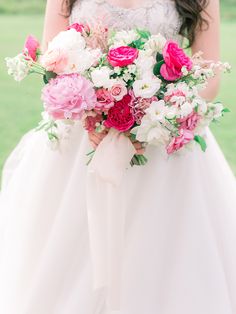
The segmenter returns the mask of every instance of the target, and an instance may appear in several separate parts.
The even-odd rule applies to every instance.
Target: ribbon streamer
[[[88,222],[90,246],[93,271],[93,289],[105,288],[106,295],[105,300],[108,313],[119,313],[121,297],[122,267],[122,260],[124,244],[124,237],[125,215],[126,211],[125,204],[124,189],[122,186],[122,181],[126,171],[135,152],[135,148],[128,137],[112,128],[106,136],[98,146],[92,160],[88,166],[86,191]]]

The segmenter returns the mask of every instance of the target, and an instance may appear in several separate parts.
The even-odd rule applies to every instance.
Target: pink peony
[[[176,42],[172,41],[167,41],[163,51],[163,55],[165,63],[161,66],[161,68],[160,72],[164,79],[168,81],[174,81],[182,77],[183,76],[182,69],[184,67],[186,67],[189,72],[192,68],[192,62],[191,60],[179,46]]]
[[[124,132],[128,130],[134,125],[135,121],[135,120],[132,114],[131,109],[129,105],[131,101],[131,96],[129,95],[125,95],[121,101],[116,102],[114,106],[109,109],[107,119],[104,123],[104,127],[105,126],[109,128],[113,127],[119,131]]]
[[[127,89],[124,83],[123,84],[118,82],[119,83],[115,83],[110,90],[110,92],[112,96],[113,97],[118,101],[122,99],[127,93]]]
[[[40,46],[40,44],[36,38],[31,35],[29,35],[25,41],[24,50],[30,58],[34,61],[38,60],[37,59],[37,52]]]
[[[167,153],[170,154],[175,153],[173,152],[177,151],[194,139],[194,135],[193,132],[190,131],[185,129],[180,129],[179,131],[179,135],[178,137],[174,137],[170,143],[167,147]]]
[[[51,79],[47,85],[43,88],[42,93],[42,98],[46,112],[55,119],[65,119],[67,118],[75,120],[81,119],[82,116],[85,110],[89,110],[93,109],[96,105],[96,95],[91,82],[78,74],[71,74],[67,75],[57,76],[55,79]]]
[[[111,94],[108,90],[104,88],[101,88],[96,91],[97,100],[97,104],[95,108],[95,110],[100,111],[105,111],[105,112],[109,110],[114,104],[114,99]]]
[[[114,48],[109,50],[107,58],[108,58],[108,62],[114,67],[124,67],[133,63],[134,61],[138,56],[138,49],[127,46],[120,46],[122,47]]]
[[[42,56],[41,61],[42,66],[48,71],[51,71],[55,73],[59,74],[63,72],[68,63],[68,57],[66,53],[63,50],[59,49],[55,49],[51,50],[47,50],[45,54]]]
[[[198,123],[201,118],[201,116],[197,113],[194,110],[191,114],[184,118],[181,118],[177,119],[177,122],[180,123],[180,128],[183,129],[192,131],[193,130],[196,128]]]

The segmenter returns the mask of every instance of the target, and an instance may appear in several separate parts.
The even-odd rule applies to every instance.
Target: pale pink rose
[[[97,101],[95,92],[92,83],[88,80],[78,74],[74,73],[75,74],[70,74],[59,76],[49,81],[42,90],[42,100],[44,104],[45,111],[56,120],[69,119],[78,120],[82,118],[85,112],[94,109]]]
[[[183,129],[190,130],[190,131],[194,130],[197,126],[199,121],[200,121],[201,117],[197,112],[193,111],[191,114],[184,118],[181,118],[177,119],[177,122],[180,123],[180,128]]]
[[[114,67],[124,67],[129,65],[133,63],[137,58],[139,53],[138,49],[132,47],[126,46],[120,46],[122,47],[114,48],[113,48],[109,50],[107,58],[109,63]]]
[[[66,53],[63,50],[59,49],[54,49],[52,50],[47,50],[45,54],[42,56],[41,61],[42,66],[46,68],[47,71],[51,71],[55,73],[59,74],[63,72],[68,63],[68,57]]]
[[[26,54],[26,57],[28,57],[28,56],[34,61],[38,60],[37,59],[37,52],[40,46],[40,44],[36,38],[31,35],[29,35],[26,40],[24,46],[24,50]]]
[[[101,88],[96,91],[97,103],[95,109],[97,111],[102,111],[107,112],[114,104],[114,100],[115,100],[111,94],[108,90],[104,88]]]
[[[174,137],[170,143],[166,148],[168,154],[171,154],[177,151],[194,139],[194,135],[192,131],[184,129],[180,129],[179,131],[179,135],[178,137]]]
[[[174,81],[182,77],[183,76],[182,69],[184,67],[186,67],[189,72],[192,68],[192,64],[193,65],[191,60],[185,53],[183,49],[179,47],[178,43],[177,43],[173,41],[167,41],[163,51],[163,55],[165,63],[161,66],[160,72],[164,79],[168,81]]]
[[[111,87],[110,92],[113,98],[118,101],[122,99],[127,93],[127,89],[125,85],[125,84],[120,83],[116,83]]]

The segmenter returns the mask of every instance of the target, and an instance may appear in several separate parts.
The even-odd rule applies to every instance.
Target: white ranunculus
[[[86,45],[85,41],[82,35],[74,29],[72,27],[72,29],[65,31],[60,32],[57,36],[52,39],[48,46],[48,49],[53,50],[53,49],[62,48],[66,51],[73,50],[81,50],[85,49]]]
[[[134,41],[138,39],[139,37],[138,33],[134,30],[127,30],[129,31],[124,30],[122,31],[118,31],[112,39],[113,45],[114,47],[125,46],[130,44]]]
[[[141,125],[136,127],[130,132],[136,134],[136,139],[141,142],[146,142],[150,144],[157,145],[166,145],[168,142],[170,137],[170,133],[169,132],[159,121],[155,121],[155,122],[151,120],[149,115],[145,115],[142,120]]]
[[[152,51],[154,53],[160,52],[161,53],[166,43],[166,39],[160,34],[156,34],[158,35],[152,35],[146,43],[145,42],[144,49],[150,51]]]
[[[29,71],[29,67],[23,55],[24,54],[18,54],[18,55],[12,58],[5,58],[6,65],[8,69],[8,74],[12,76],[13,76],[16,81],[20,81],[22,80],[28,75]]]
[[[133,87],[134,94],[136,97],[149,98],[153,97],[161,87],[161,80],[153,76],[154,77],[146,77],[141,80],[137,80],[134,82]]]
[[[92,82],[94,83],[95,87],[100,87],[109,88],[111,85],[113,81],[113,80],[110,79],[110,76],[112,72],[110,68],[106,66],[102,66],[104,67],[94,69],[91,73]]]

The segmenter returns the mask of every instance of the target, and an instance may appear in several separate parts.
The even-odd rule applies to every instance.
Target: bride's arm
[[[48,42],[60,32],[66,29],[69,23],[68,18],[65,17],[66,13],[67,12],[63,12],[63,8],[62,6],[63,0],[47,0],[46,11],[45,16],[44,27],[42,43],[42,49],[44,52],[47,48]]]
[[[210,0],[204,14],[204,18],[209,22],[208,28],[204,28],[203,30],[199,30],[196,35],[196,40],[192,47],[192,52],[193,54],[199,51],[203,51],[203,58],[209,60],[220,61],[220,7],[219,0]],[[220,75],[218,74],[217,76],[210,80],[207,88],[203,91],[202,96],[209,101],[213,100],[216,96],[219,90],[220,82]]]

